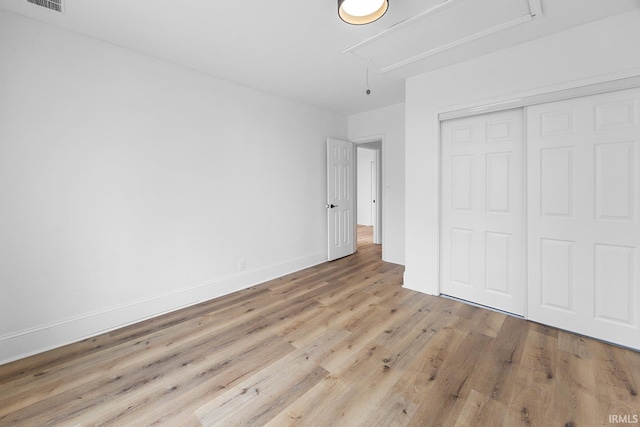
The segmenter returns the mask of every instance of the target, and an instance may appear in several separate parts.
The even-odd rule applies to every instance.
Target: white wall
[[[383,139],[382,158],[382,181],[383,187],[382,210],[382,255],[384,261],[400,264],[405,264],[405,120],[405,104],[401,103],[387,107],[349,116],[349,139],[354,141]]]
[[[406,89],[406,266],[404,281],[405,287],[433,294],[438,294],[438,229],[439,201],[438,196],[439,178],[439,127],[436,114],[447,110],[508,100],[524,96],[640,74],[640,9],[591,23],[541,39],[409,79]]]
[[[376,168],[375,161],[376,154],[374,150],[358,147],[357,150],[357,224],[361,225],[372,226],[372,210],[373,206],[372,189],[373,182],[372,179],[372,162]]]
[[[0,362],[18,358],[164,312],[224,294],[326,260],[326,137],[347,138],[347,117],[258,92],[91,39],[0,11]],[[239,259],[246,259],[246,271],[239,271]]]

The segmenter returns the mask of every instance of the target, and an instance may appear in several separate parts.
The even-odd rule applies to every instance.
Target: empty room
[[[0,0],[0,426],[491,426],[640,426],[640,0],[424,0],[194,1]]]

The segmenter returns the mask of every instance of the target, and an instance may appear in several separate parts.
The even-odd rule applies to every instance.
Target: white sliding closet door
[[[634,348],[640,348],[640,88],[527,107],[528,221],[528,317],[532,320]]]
[[[525,276],[523,267],[524,239],[524,216],[523,109],[517,109],[442,122],[442,221],[441,252],[442,256],[441,293],[520,315],[524,314]]]

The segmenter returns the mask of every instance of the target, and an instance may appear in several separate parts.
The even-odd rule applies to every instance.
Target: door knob
[[[338,207],[338,205],[330,204],[326,204],[326,207],[329,208],[333,208]]]

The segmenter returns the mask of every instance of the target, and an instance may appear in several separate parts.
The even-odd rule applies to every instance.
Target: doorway
[[[382,244],[381,222],[382,212],[382,185],[381,181],[382,140],[367,142],[356,144],[356,207],[357,241],[358,246],[369,245],[373,244],[378,245]]]

